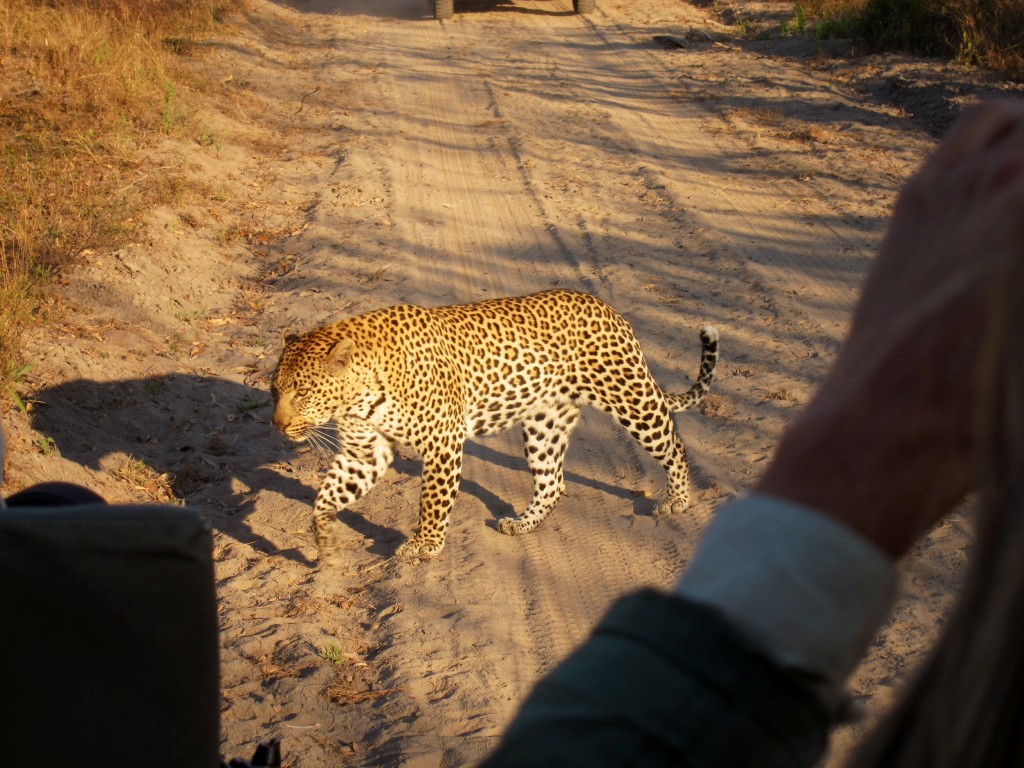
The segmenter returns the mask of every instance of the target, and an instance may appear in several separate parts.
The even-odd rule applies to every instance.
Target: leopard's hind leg
[[[665,469],[668,487],[666,499],[658,504],[654,511],[656,515],[683,512],[690,505],[690,477],[685,448],[678,435],[671,410],[667,401],[651,378],[646,383],[638,385],[632,396],[621,398],[606,398],[600,395],[595,398],[595,404],[612,414],[631,435]]]
[[[579,417],[580,409],[573,401],[565,401],[548,407],[526,417],[523,424],[523,432],[527,462],[533,477],[533,496],[529,505],[522,515],[505,517],[499,520],[499,531],[509,535],[517,535],[531,531],[537,527],[552,510],[565,488],[564,477],[564,460],[570,437]]]

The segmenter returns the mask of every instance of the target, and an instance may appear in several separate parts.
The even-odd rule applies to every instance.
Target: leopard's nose
[[[282,414],[276,411],[275,411],[272,417],[272,423],[278,430],[284,433],[288,425],[288,419]]]

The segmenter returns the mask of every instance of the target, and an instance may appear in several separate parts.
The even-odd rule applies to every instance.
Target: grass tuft
[[[193,41],[210,31],[242,0],[7,0],[0,7],[0,101],[5,107],[0,113],[0,264],[0,407],[11,404],[15,371],[21,369],[20,342],[25,326],[40,316],[42,292],[51,279],[83,249],[109,245],[131,236],[137,212],[174,194],[176,181],[165,174],[147,174],[139,151],[162,136],[183,131],[190,114],[182,57],[194,50]]]

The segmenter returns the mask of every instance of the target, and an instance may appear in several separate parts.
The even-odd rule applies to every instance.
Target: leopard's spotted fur
[[[500,531],[512,535],[532,531],[549,513],[564,489],[563,461],[571,432],[584,403],[609,411],[664,468],[668,477],[668,495],[656,512],[680,512],[689,504],[689,480],[685,452],[675,430],[671,412],[692,408],[706,395],[717,363],[718,330],[708,325],[700,332],[703,346],[700,372],[693,386],[683,394],[664,393],[653,379],[633,331],[625,319],[599,298],[568,290],[552,290],[537,294],[429,309],[399,304],[320,328],[288,341],[273,376],[274,424],[290,439],[304,440],[319,426],[335,421],[340,447],[314,501],[315,532],[322,560],[338,549],[336,513],[371,489],[392,462],[394,442],[413,447],[424,458],[419,529],[398,551],[399,556],[429,558],[441,552],[461,472],[464,442],[469,436],[495,432],[521,423],[528,463],[534,479],[533,499],[523,514],[500,519]]]

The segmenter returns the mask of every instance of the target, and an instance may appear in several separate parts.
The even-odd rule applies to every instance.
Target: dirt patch
[[[31,335],[26,382],[33,411],[7,413],[8,491],[54,478],[86,484],[113,501],[185,499],[213,525],[221,623],[223,751],[247,757],[258,740],[279,735],[289,765],[468,766],[490,750],[534,681],[583,639],[614,597],[643,585],[668,587],[686,564],[701,529],[721,501],[751,485],[783,430],[829,368],[897,189],[962,104],[981,95],[1021,91],[952,65],[891,57],[850,57],[850,50],[798,40],[748,42],[698,7],[659,0],[603,0],[592,17],[575,17],[567,0],[467,3],[450,23],[432,21],[427,2],[256,1],[235,36],[213,41],[197,64],[217,83],[201,115],[203,142],[167,142],[153,151],[152,166],[190,169],[210,194],[151,214],[143,237],[112,252],[87,253],[57,291],[61,321]],[[447,551],[435,562],[414,567],[389,558],[415,525],[419,485],[418,458],[404,454],[374,491],[340,517],[351,530],[349,557],[337,567],[316,567],[309,508],[326,458],[284,442],[270,427],[269,377],[285,333],[305,330],[331,319],[400,302],[434,306],[565,285],[599,294],[629,318],[663,387],[684,390],[697,367],[700,325],[713,322],[723,332],[721,372],[703,411],[678,417],[695,475],[697,501],[688,513],[664,521],[650,516],[664,481],[656,464],[607,418],[588,412],[569,449],[566,498],[538,531],[515,540],[498,534],[495,518],[523,508],[531,490],[518,434],[471,441]],[[942,523],[904,564],[906,591],[851,688],[877,714],[919,659],[959,587],[970,537],[966,514]],[[836,733],[838,756],[863,725]]]

